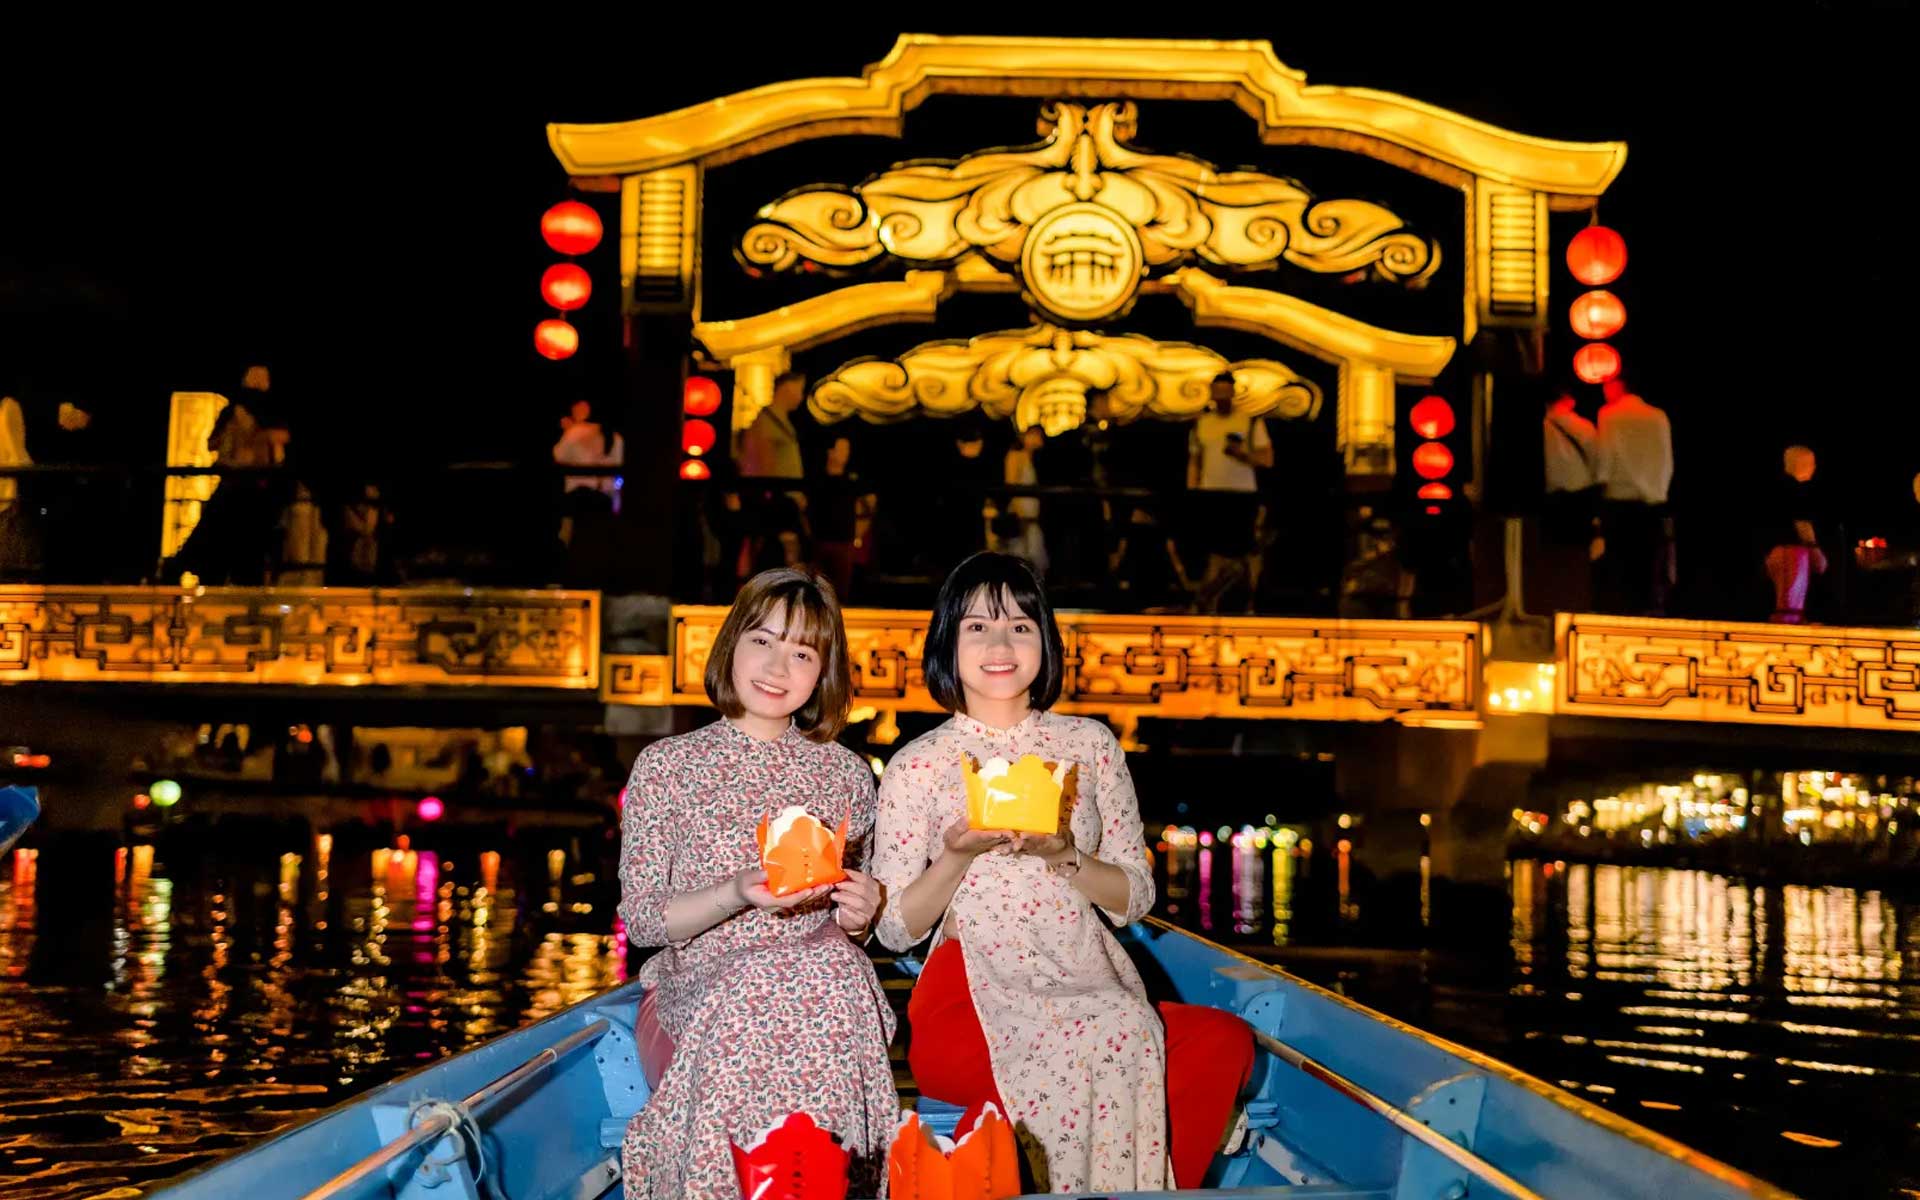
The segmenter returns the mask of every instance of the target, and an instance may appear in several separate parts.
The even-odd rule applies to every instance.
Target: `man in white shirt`
[[[1549,405],[1543,421],[1544,500],[1537,570],[1529,572],[1526,588],[1527,599],[1546,605],[1544,611],[1584,611],[1593,607],[1593,554],[1598,536],[1599,499],[1597,430],[1593,422],[1578,413],[1572,390],[1563,390]]]
[[[1193,495],[1197,528],[1203,536],[1208,550],[1208,566],[1196,589],[1200,610],[1215,613],[1225,592],[1243,572],[1248,585],[1247,610],[1252,611],[1261,573],[1256,534],[1266,515],[1259,501],[1256,468],[1273,466],[1273,448],[1263,420],[1233,411],[1234,376],[1223,371],[1211,382],[1212,409],[1196,418],[1189,437],[1188,488]]]
[[[1616,378],[1605,385],[1606,403],[1600,411],[1597,429],[1598,460],[1597,475],[1604,488],[1603,527],[1605,543],[1603,574],[1608,586],[1604,598],[1610,611],[1635,615],[1659,615],[1672,575],[1664,513],[1674,469],[1670,422],[1666,414],[1630,391],[1624,381]]]

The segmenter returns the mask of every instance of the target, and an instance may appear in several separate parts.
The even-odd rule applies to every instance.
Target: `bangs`
[[[984,608],[987,616],[997,620],[1018,616],[1032,620],[1037,619],[1031,604],[1021,602],[1011,585],[982,583],[970,593],[964,606],[965,611],[970,612],[979,606]]]
[[[837,615],[825,605],[818,589],[801,580],[796,580],[768,590],[744,624],[748,628],[762,628],[776,608],[784,610],[784,627],[779,631],[782,640],[803,644],[823,654],[832,641]]]

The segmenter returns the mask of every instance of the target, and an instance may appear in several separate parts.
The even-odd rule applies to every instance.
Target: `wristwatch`
[[[1047,870],[1065,878],[1070,878],[1078,873],[1082,868],[1081,853],[1075,845],[1072,857],[1058,863],[1048,864]]]

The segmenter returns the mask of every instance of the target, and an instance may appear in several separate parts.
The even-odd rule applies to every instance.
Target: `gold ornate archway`
[[[1624,165],[1623,143],[1576,144],[1521,135],[1406,98],[1365,89],[1310,85],[1261,42],[905,36],[862,76],[777,83],[658,116],[613,124],[550,126],[552,150],[574,176],[619,176],[622,201],[621,271],[629,312],[689,314],[696,344],[715,365],[735,372],[734,425],[751,423],[793,353],[877,324],[930,322],[957,291],[1018,292],[1034,313],[1032,326],[919,345],[893,359],[849,364],[817,384],[811,400],[817,416],[880,419],[973,405],[1054,431],[1076,423],[1088,390],[1103,389],[1128,411],[1177,416],[1200,408],[1211,374],[1230,369],[1243,412],[1317,412],[1321,389],[1274,359],[1230,362],[1198,345],[1152,341],[1113,327],[1143,294],[1172,293],[1190,309],[1196,326],[1248,330],[1337,369],[1335,436],[1351,474],[1391,474],[1396,385],[1431,381],[1481,327],[1541,330],[1547,321],[1547,212],[1590,207]],[[743,319],[705,320],[700,299],[702,188],[705,169],[803,140],[856,134],[902,135],[906,115],[931,95],[1028,96],[1043,100],[1040,143],[892,167],[853,185],[824,183],[769,200],[736,242],[735,256],[749,271],[842,270],[886,258],[906,266],[904,279],[856,283]],[[1439,266],[1440,245],[1377,203],[1317,196],[1294,180],[1135,147],[1142,103],[1225,99],[1250,115],[1263,144],[1323,146],[1365,155],[1457,189],[1464,195],[1462,311],[1458,338],[1385,330],[1286,293],[1225,277],[1276,264],[1419,287]]]

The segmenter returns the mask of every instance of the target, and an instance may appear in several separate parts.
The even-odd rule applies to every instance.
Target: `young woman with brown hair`
[[[843,622],[831,586],[804,571],[779,569],[758,574],[742,588],[710,651],[704,686],[723,718],[698,730],[652,744],[637,757],[623,799],[620,915],[634,945],[661,948],[638,972],[649,986],[635,1031],[653,1094],[629,1125],[623,1148],[625,1194],[630,1198],[739,1197],[730,1142],[743,1143],[794,1111],[806,1111],[853,1153],[852,1194],[876,1194],[899,1111],[887,1049],[895,1020],[861,945],[878,906],[879,892],[866,867],[875,813],[875,782],[867,762],[833,741],[846,719],[851,684]],[[781,897],[769,892],[753,837],[757,822],[796,804],[830,828],[847,821],[846,881]]]

